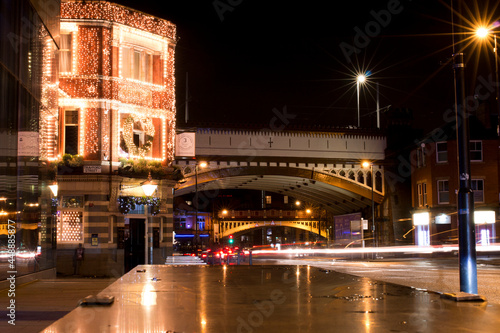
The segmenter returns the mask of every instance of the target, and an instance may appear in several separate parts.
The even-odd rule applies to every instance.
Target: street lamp
[[[357,96],[357,126],[359,129],[360,125],[360,84],[363,84],[366,80],[366,76],[363,74],[359,74],[356,78]]]
[[[207,162],[200,162],[195,165],[195,198],[194,202],[195,208],[195,229],[194,240],[195,250],[199,249],[198,248],[198,170],[199,168],[203,168],[207,166]]]
[[[149,236],[148,238],[149,228],[149,205],[145,204],[146,213],[145,228],[145,264],[148,264],[148,243],[151,243],[149,250],[151,257],[151,263],[153,262],[152,258],[153,254],[152,241],[148,242]],[[141,186],[145,195],[148,197],[152,196],[155,191],[156,190],[158,185],[152,180],[151,172],[149,172],[148,179],[148,180],[142,183]]]
[[[223,232],[222,230],[225,229],[225,224],[224,226],[225,220],[226,215],[227,217],[228,211],[225,209],[223,209],[221,213],[222,213],[222,223],[220,223],[219,238],[219,244],[220,242],[221,236]]]
[[[362,167],[365,168],[370,168],[371,180],[371,201],[372,221],[372,230],[375,246],[378,247],[378,240],[376,236],[375,218],[374,205],[374,180],[375,180],[373,172],[373,163],[371,163],[366,161],[362,163]],[[360,227],[363,228],[363,226]]]
[[[53,195],[53,196],[57,198],[58,192],[58,184],[56,183],[53,184],[48,186],[50,189]]]

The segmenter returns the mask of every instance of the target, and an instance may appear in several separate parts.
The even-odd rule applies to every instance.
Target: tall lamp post
[[[149,258],[148,253],[148,247],[149,251],[151,257],[150,260],[151,265],[153,261],[153,253],[152,242],[149,242],[149,206],[147,203],[145,206],[146,211],[145,230],[145,265],[149,264],[148,259]],[[156,190],[158,185],[152,180],[151,172],[149,171],[148,180],[142,183],[141,186],[145,195],[148,197],[152,196]],[[151,243],[149,248],[148,243]]]
[[[461,50],[453,53],[453,62],[455,94],[456,130],[458,161],[458,168],[459,188],[457,200],[457,204],[459,240],[460,291],[472,294],[477,294],[477,267],[475,241],[475,233],[473,221],[474,211],[473,197],[471,187],[471,181],[469,147],[469,135],[468,116],[466,107],[465,82],[464,67],[465,69],[464,56]],[[457,26],[463,28],[462,4],[462,0],[457,0],[458,4],[457,16],[459,20]],[[463,35],[461,30],[455,36],[457,45],[461,44]]]
[[[357,126],[359,129],[360,125],[360,84],[363,84],[366,80],[366,76],[363,74],[359,74],[356,78],[357,96]]]
[[[372,231],[374,239],[375,246],[378,247],[378,239],[376,236],[375,218],[374,201],[374,182],[375,178],[373,174],[373,163],[371,163],[366,161],[362,163],[362,167],[365,168],[370,168],[371,180],[371,201],[372,221]],[[361,228],[363,228],[362,225]]]
[[[195,226],[194,243],[196,252],[198,249],[198,211],[199,207],[198,198],[198,170],[199,168],[203,168],[207,166],[207,162],[200,162],[195,164],[195,198],[194,202],[195,208],[195,222],[194,220]]]

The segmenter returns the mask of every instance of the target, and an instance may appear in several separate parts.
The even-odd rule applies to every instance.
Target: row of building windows
[[[152,83],[153,81],[153,53],[131,47],[127,47],[121,46],[121,77]],[[73,72],[73,57],[75,56],[73,53],[73,33],[66,34],[61,34],[60,39],[60,43],[61,45],[59,55],[59,71],[63,74],[68,74]]]
[[[473,140],[469,142],[469,155],[470,161],[475,162],[479,162],[483,161],[483,152],[482,141],[477,140]],[[436,142],[436,163],[444,163],[448,162],[448,142]],[[421,146],[423,147],[418,148],[416,156],[417,160],[417,167],[424,167],[426,164],[426,158],[425,145]]]
[[[438,204],[450,204],[449,185],[449,180],[438,180],[437,184]],[[471,179],[471,188],[473,191],[474,202],[479,203],[484,202],[484,179]],[[427,197],[427,183],[417,183],[417,198],[419,207],[425,206],[428,204]]]

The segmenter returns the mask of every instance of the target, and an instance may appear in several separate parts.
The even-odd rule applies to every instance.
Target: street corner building
[[[149,263],[161,263],[173,250],[173,219],[172,210],[174,180],[169,166],[173,160],[175,132],[175,62],[176,26],[171,22],[119,5],[103,1],[62,1],[61,10],[58,63],[47,58],[47,69],[57,64],[58,80],[54,80],[43,89],[43,96],[49,101],[40,114],[40,160],[45,161],[49,169],[47,183],[52,183],[58,191],[46,191],[46,196],[54,200],[52,212],[57,225],[57,273],[73,274],[75,250],[81,242],[85,248],[85,257],[79,268],[78,275],[97,276],[119,276],[137,264],[145,264],[145,252],[151,247]],[[149,173],[158,186],[153,196],[146,197],[141,187]],[[145,244],[145,232],[149,243]]]

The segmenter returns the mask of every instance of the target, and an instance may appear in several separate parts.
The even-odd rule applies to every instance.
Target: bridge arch
[[[220,223],[219,237],[223,238],[252,229],[270,227],[289,227],[303,230],[312,232],[326,238],[327,236],[327,230],[320,230],[320,222],[316,220],[316,221],[299,220],[269,221],[250,221],[232,220],[230,221],[224,221]]]
[[[204,192],[213,197],[220,191],[226,189],[263,190],[282,194],[320,205],[334,214],[345,214],[359,211],[370,206],[372,198],[371,175],[370,170],[365,170],[359,165],[332,165],[328,173],[324,170],[316,171],[315,165],[309,168],[286,165],[279,166],[259,165],[243,165],[239,163],[210,161],[207,168],[195,170],[195,165],[187,163],[181,166],[185,173],[185,180],[178,185],[175,192],[176,196],[183,195],[194,191],[196,182],[199,193]],[[373,192],[373,199],[375,203],[381,203],[383,199],[383,167],[374,170],[375,176],[375,182]],[[350,177],[348,173],[359,176]]]

